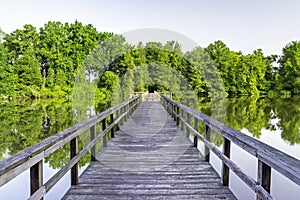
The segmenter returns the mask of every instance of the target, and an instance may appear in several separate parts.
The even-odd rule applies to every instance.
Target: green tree
[[[43,86],[52,91],[60,90],[67,94],[71,94],[74,83],[75,76],[79,67],[81,67],[85,58],[97,45],[101,38],[99,33],[90,24],[85,26],[76,20],[72,25],[67,23],[63,24],[59,22],[48,22],[40,31],[39,37],[41,42],[39,46],[39,53],[41,65],[41,69],[44,80]]]
[[[198,47],[187,53],[184,55],[188,62],[187,71],[187,77],[189,81],[198,95],[201,95],[201,93],[207,94],[211,96],[212,95],[220,95],[225,93],[224,87],[222,83],[223,83],[220,75],[219,74],[218,70],[215,66],[209,55],[203,48],[199,47]]]
[[[122,95],[124,99],[129,99],[130,97],[130,95],[133,91],[134,93],[134,74],[133,69],[129,69],[126,73],[121,80]]]
[[[111,94],[113,91],[116,87],[119,82],[119,78],[114,72],[110,71],[106,71],[101,77],[98,83],[98,87],[100,88],[104,88],[110,92]]]
[[[119,77],[120,75],[126,73],[126,67],[122,66],[120,61],[122,61],[121,57],[122,57],[131,49],[130,45],[126,43],[125,39],[123,36],[119,35],[108,34],[99,44],[91,54],[89,57],[89,62],[87,68],[88,70],[92,71],[94,76],[99,79],[106,70],[112,71],[116,73],[117,73]]]
[[[15,91],[15,95],[19,97],[22,96],[37,97],[41,86],[42,79],[40,71],[40,67],[35,50],[39,42],[38,35],[36,28],[31,25],[25,25],[23,30],[18,29],[10,34],[5,36],[5,40],[4,44],[8,51],[8,63],[9,73],[13,76],[10,78],[13,82],[14,86],[12,89]]]
[[[8,66],[7,56],[8,52],[3,43],[3,38],[5,35],[5,33],[1,31],[1,28],[0,30],[0,99],[2,98],[6,98],[9,96],[13,96],[11,89],[12,85],[12,79],[13,79],[12,75],[12,70],[10,66]]]
[[[230,50],[222,41],[219,40],[209,45],[205,50],[210,56],[219,71],[221,76],[224,83],[225,89],[229,94],[236,94],[237,92],[237,76],[242,75],[235,72],[238,64],[240,60],[241,54]]]
[[[292,95],[299,94],[300,92],[300,42],[298,41],[293,41],[285,46],[282,51],[283,51],[283,53],[279,60],[280,67],[279,70],[279,81],[280,87],[284,90],[291,91]]]

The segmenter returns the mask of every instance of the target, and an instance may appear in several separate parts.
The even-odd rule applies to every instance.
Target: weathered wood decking
[[[146,102],[143,102],[126,122],[121,126],[115,137],[108,142],[107,147],[103,148],[97,156],[97,161],[92,162],[79,178],[79,184],[71,187],[63,198],[67,200],[86,199],[195,199],[236,199],[230,190],[226,187],[222,186],[220,177],[211,166],[207,163],[199,152],[180,129],[158,101],[154,95],[150,95]]]

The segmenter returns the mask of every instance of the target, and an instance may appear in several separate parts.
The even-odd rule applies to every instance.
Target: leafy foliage
[[[64,96],[71,95],[77,71],[82,65],[85,58],[89,52],[96,47],[102,38],[101,36],[92,25],[82,25],[82,23],[76,21],[72,24],[56,22],[48,22],[44,27],[40,28],[39,32],[31,25],[25,25],[23,29],[18,29],[9,34],[4,34],[3,41],[5,42],[0,41],[0,50],[1,54],[0,58],[1,76],[1,80],[0,87],[2,96],[21,98],[33,98],[53,96]],[[11,83],[9,87],[6,87],[8,82]]]

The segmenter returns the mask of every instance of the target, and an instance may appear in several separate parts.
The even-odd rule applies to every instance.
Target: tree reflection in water
[[[88,117],[89,109],[83,105],[75,111],[70,100],[64,99],[29,101],[22,102],[18,101],[14,101],[0,105],[0,135],[1,139],[0,148],[0,159],[2,160],[63,130]],[[238,98],[230,98],[226,99],[226,117],[224,118],[224,112],[214,113],[216,119],[223,118],[225,124],[230,126],[238,130],[245,128],[256,138],[260,138],[262,129],[273,130],[280,129],[282,139],[291,145],[300,144],[300,98],[279,98],[275,99],[244,97]],[[69,143],[49,156],[44,160],[54,169],[60,168],[66,164],[69,160]],[[211,104],[209,100],[203,98],[198,101],[198,110],[203,113],[211,115]],[[88,132],[79,138],[79,150],[89,141],[89,134]],[[217,134],[212,134],[212,141],[219,147],[222,143],[222,137]],[[88,154],[80,161],[79,165],[83,166],[90,161],[90,157]],[[107,105],[97,104],[96,110],[101,111],[109,106]],[[199,122],[199,131],[204,134],[204,125]],[[96,131],[100,132],[100,126],[98,126]],[[274,119],[278,119],[274,125]],[[96,147],[99,150],[101,146]]]

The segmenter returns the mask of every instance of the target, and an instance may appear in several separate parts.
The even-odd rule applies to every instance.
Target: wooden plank
[[[177,199],[184,200],[189,200],[193,199],[200,200],[218,200],[231,199],[235,199],[229,195],[220,194],[214,195],[202,195],[204,194],[196,195],[173,195],[173,196],[165,194],[147,195],[137,195],[139,196],[132,194],[133,195],[127,194],[129,195],[101,195],[101,200],[110,200],[114,199],[121,200],[128,200],[137,199],[144,200],[142,199],[153,200],[159,200],[163,199],[174,200],[179,200]],[[83,200],[81,199],[90,200],[99,200],[99,195],[92,195],[94,194],[86,195],[81,195],[75,194],[77,195],[69,195],[63,198],[65,200]]]

